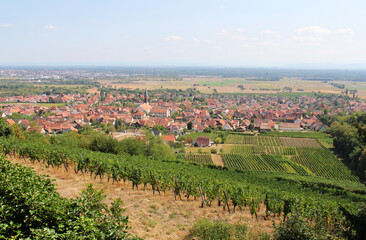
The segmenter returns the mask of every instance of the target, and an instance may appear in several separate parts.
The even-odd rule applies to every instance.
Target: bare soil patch
[[[215,165],[224,167],[224,165],[221,155],[215,154],[210,155],[212,156],[212,160]]]

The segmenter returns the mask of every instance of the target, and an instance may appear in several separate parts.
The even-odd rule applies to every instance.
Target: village
[[[143,94],[114,94],[108,93],[56,95],[18,96],[0,99],[2,103],[1,116],[7,118],[7,122],[11,125],[16,123],[22,126],[27,131],[33,131],[45,134],[53,134],[70,131],[77,131],[85,125],[96,123],[111,127],[109,132],[123,130],[126,134],[128,129],[135,131],[142,127],[150,129],[157,125],[162,127],[165,131],[163,138],[169,141],[174,141],[178,137],[192,131],[201,132],[209,132],[213,129],[224,131],[246,132],[259,131],[324,131],[329,127],[322,122],[320,118],[324,115],[331,115],[341,112],[349,113],[366,110],[366,105],[364,101],[350,99],[342,96],[309,96],[291,97],[252,95],[194,95],[184,92],[177,96],[168,92],[164,94],[153,92],[149,94],[147,90]],[[51,106],[33,105],[37,103],[46,103],[51,102],[65,103],[61,106]],[[153,134],[161,135],[161,131],[153,131]],[[129,136],[137,136],[136,133]]]

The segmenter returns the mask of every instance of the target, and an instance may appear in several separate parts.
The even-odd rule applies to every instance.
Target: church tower
[[[148,104],[148,96],[147,89],[145,89],[144,99],[144,103]]]

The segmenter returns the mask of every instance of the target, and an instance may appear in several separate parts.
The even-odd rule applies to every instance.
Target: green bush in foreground
[[[286,215],[285,219],[279,224],[274,224],[275,229],[274,238],[276,240],[311,240],[316,239],[318,240],[345,239],[344,236],[346,232],[346,228],[347,224],[345,222],[346,219],[340,213],[340,211],[330,213],[340,220],[337,222],[331,221],[331,219],[323,218],[321,215],[323,214],[314,209],[304,212],[299,204],[295,203],[294,211]]]
[[[121,206],[122,202],[119,200],[114,201],[110,207],[101,202],[105,197],[102,191],[94,190],[90,184],[82,193],[78,198],[69,200],[61,197],[55,190],[55,186],[50,179],[38,175],[28,168],[14,165],[0,157],[0,239],[116,239],[139,239],[128,235],[128,217],[122,215],[124,210]]]
[[[196,237],[202,240],[218,240],[245,239],[247,228],[244,224],[236,225],[232,225],[223,221],[219,220],[212,221],[206,219],[202,219],[194,224],[190,232],[190,237]]]

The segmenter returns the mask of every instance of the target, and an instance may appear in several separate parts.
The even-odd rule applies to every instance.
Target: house
[[[198,132],[203,132],[204,131],[206,127],[207,127],[209,126],[201,125],[193,125],[192,128],[193,129],[197,131]]]
[[[47,133],[46,132],[46,130],[41,126],[36,126],[29,128],[25,131],[30,132],[35,132],[43,134]]]
[[[162,136],[161,132],[160,131],[152,130],[151,133],[155,136]]]
[[[200,147],[211,146],[210,137],[209,137],[199,136],[201,137],[197,137],[194,141],[193,144],[196,145],[196,144]]]
[[[169,131],[174,134],[182,134],[184,129],[188,128],[187,127],[187,124],[183,122],[176,122],[172,124],[169,127]]]
[[[175,136],[173,135],[164,135],[162,136],[164,141],[169,142],[175,142]]]
[[[324,124],[321,122],[317,122],[319,121],[315,122],[314,122],[310,127],[316,131],[318,131],[322,132],[328,129],[328,126]]]
[[[166,108],[154,108],[150,110],[150,112],[151,116],[156,117],[164,118],[166,117],[170,117],[170,110]]]
[[[245,129],[249,128],[249,127],[251,123],[248,119],[245,119],[240,123],[240,127],[244,127]]]
[[[135,119],[142,120],[146,118],[146,113],[139,108],[138,109],[134,114],[133,112],[133,119]]]
[[[228,123],[227,123],[223,126],[223,130],[232,130],[233,129],[231,125]]]
[[[236,131],[241,132],[245,132],[246,131],[246,127],[245,126],[241,126],[237,128]]]
[[[54,106],[50,107],[50,112],[55,113],[59,112],[60,111],[58,107],[57,106]]]
[[[7,119],[6,122],[10,125],[12,125],[16,123],[11,119]]]
[[[279,125],[279,130],[286,131],[299,131],[303,130],[300,126],[300,124],[298,123],[287,123],[281,122]]]
[[[136,113],[139,109],[148,114],[150,113],[152,107],[148,104],[146,103],[144,103],[142,104],[135,109],[135,111]]]
[[[261,122],[259,131],[262,132],[267,132],[272,131],[272,125],[268,123],[262,123]]]
[[[260,125],[265,122],[264,119],[256,118],[254,120],[254,129],[258,129],[259,130],[260,129]]]

